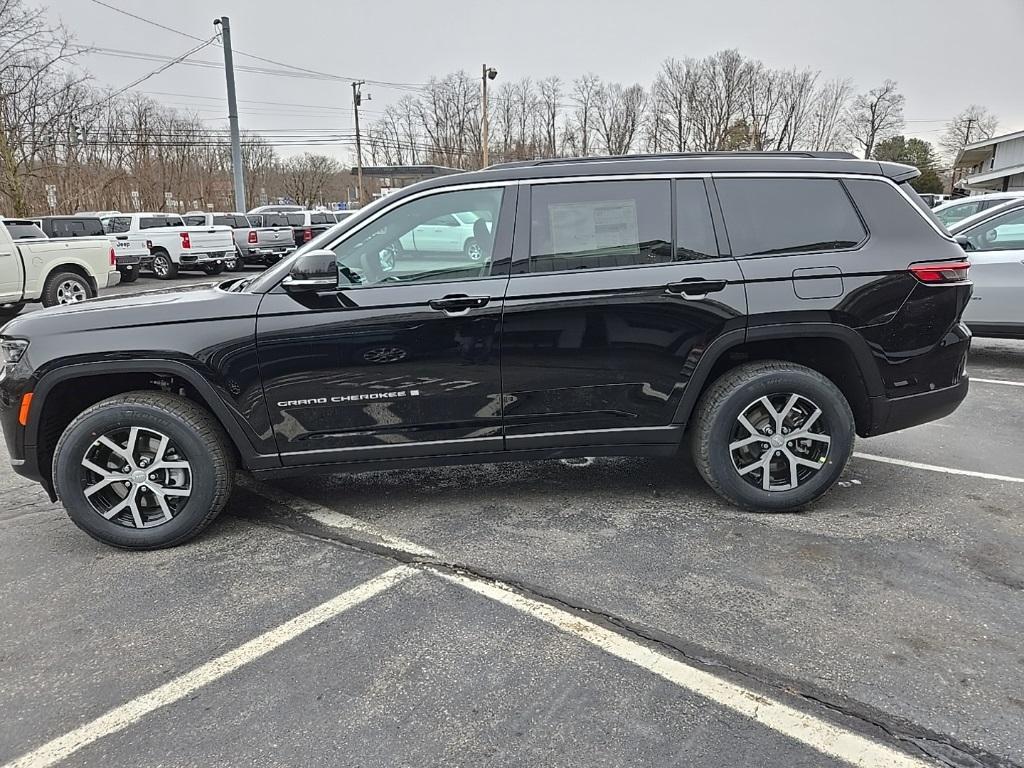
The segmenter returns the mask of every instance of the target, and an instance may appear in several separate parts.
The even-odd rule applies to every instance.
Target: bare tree
[[[850,136],[843,118],[853,91],[852,83],[847,79],[834,79],[824,83],[817,88],[813,101],[809,123],[807,145],[808,149],[825,151],[841,149],[845,149],[849,146]]]
[[[597,131],[606,153],[610,155],[621,155],[629,153],[639,130],[647,95],[640,84],[624,87],[618,83],[604,85],[598,92],[595,101],[595,112],[597,120]]]
[[[283,163],[283,187],[287,194],[299,204],[307,206],[325,203],[325,192],[331,178],[339,174],[342,169],[340,162],[332,157],[310,153],[304,154],[290,158]]]
[[[593,143],[596,119],[595,113],[598,99],[602,87],[598,76],[592,73],[588,73],[574,81],[571,98],[575,106],[573,114],[573,128],[567,140],[573,151],[583,157],[593,152]]]
[[[904,125],[903,112],[905,97],[899,92],[897,82],[887,79],[882,85],[856,97],[849,112],[849,125],[852,136],[863,149],[865,159],[870,158],[877,141],[896,135]]]
[[[556,75],[541,80],[539,84],[539,101],[541,112],[543,154],[549,157],[555,157],[558,153],[558,120],[560,101],[562,94],[562,87],[560,78]]]
[[[948,161],[952,162],[959,153],[967,144],[989,138],[994,135],[998,125],[998,118],[981,105],[970,105],[962,111],[946,125],[944,133],[939,142],[942,152]]]

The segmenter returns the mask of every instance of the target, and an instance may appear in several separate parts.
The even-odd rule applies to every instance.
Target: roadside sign
[[[56,185],[46,184],[45,189],[47,201],[51,212],[54,211],[57,205],[57,189]]]
[[[130,194],[133,208],[136,211],[140,210],[141,204],[139,191],[133,189]]]

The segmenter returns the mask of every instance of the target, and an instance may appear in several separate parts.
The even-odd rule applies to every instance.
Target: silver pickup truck
[[[281,214],[272,214],[266,215],[272,221],[269,226],[264,226],[265,216],[247,216],[246,214],[217,212],[210,213],[190,212],[181,217],[186,225],[199,226],[225,225],[233,228],[235,251],[234,259],[229,259],[225,266],[230,272],[242,269],[246,263],[254,263],[269,266],[295,249],[292,228],[288,225],[286,216]]]

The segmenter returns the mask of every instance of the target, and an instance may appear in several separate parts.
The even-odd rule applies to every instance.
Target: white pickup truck
[[[224,271],[226,260],[234,254],[234,241],[231,226],[186,226],[178,214],[145,213],[117,214],[103,218],[104,227],[110,236],[126,235],[132,244],[142,243],[149,250],[149,256],[142,259],[142,270],[151,269],[159,279],[170,279],[175,277],[180,270],[199,270],[213,276]]]
[[[0,219],[0,320],[12,317],[23,309],[26,303],[39,302],[46,307],[80,302],[97,295],[100,290],[113,287],[120,282],[114,249],[108,237],[83,237],[50,241],[31,220]]]

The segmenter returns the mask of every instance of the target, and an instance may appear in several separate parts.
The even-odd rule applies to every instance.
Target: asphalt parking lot
[[[977,340],[970,368],[974,382],[966,404],[944,421],[861,442],[839,488],[802,514],[760,515],[735,511],[706,488],[686,459],[606,459],[397,471],[242,484],[224,515],[196,543],[157,553],[125,553],[102,546],[78,531],[38,488],[13,474],[0,451],[0,764],[91,766],[282,765],[410,766],[437,765],[1024,766],[1024,342]],[[116,293],[167,287],[147,278]]]

